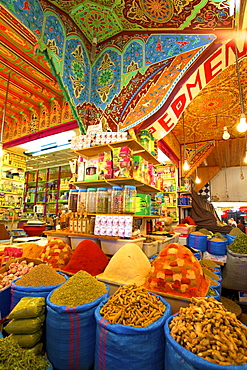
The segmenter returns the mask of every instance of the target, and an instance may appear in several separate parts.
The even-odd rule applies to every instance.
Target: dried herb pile
[[[59,305],[63,305],[69,307],[76,307],[94,301],[106,293],[106,287],[104,283],[100,282],[94,277],[93,277],[88,273],[83,270],[79,271],[64,284],[59,287],[52,292],[50,299],[51,303]]]
[[[49,364],[47,360],[42,356],[39,355],[37,356],[20,347],[18,343],[10,336],[0,340],[0,370],[35,370],[46,370]]]
[[[227,247],[234,253],[243,254],[247,254],[247,235],[243,233],[239,234],[234,241]]]

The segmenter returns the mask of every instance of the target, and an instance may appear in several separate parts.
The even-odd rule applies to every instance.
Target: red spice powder
[[[108,260],[106,256],[99,246],[94,242],[90,240],[84,240],[79,243],[74,252],[69,262],[63,269],[63,270],[71,273],[75,273],[79,271],[79,270],[83,270],[87,272],[93,276],[97,275],[103,272],[108,263]]]

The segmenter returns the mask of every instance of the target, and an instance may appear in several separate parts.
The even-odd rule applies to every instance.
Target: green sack
[[[43,348],[43,344],[42,342],[38,342],[38,343],[31,348],[30,348],[26,350],[27,352],[27,353],[36,355],[40,355],[42,352]]]
[[[43,297],[23,297],[16,305],[13,309],[8,316],[9,319],[18,319],[31,318],[39,316],[44,313],[45,309],[45,298]]]
[[[30,348],[34,346],[41,338],[42,334],[42,330],[40,330],[32,334],[11,334],[11,337],[18,342],[18,344],[22,347],[26,347]]]
[[[12,319],[4,328],[7,333],[12,334],[30,334],[34,333],[40,329],[43,324],[45,319],[45,315],[43,313],[42,315],[34,318],[24,319]]]

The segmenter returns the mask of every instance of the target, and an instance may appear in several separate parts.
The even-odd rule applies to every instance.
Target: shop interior
[[[15,360],[15,369],[66,370],[149,370],[246,369],[247,365],[247,138],[246,105],[247,83],[247,3],[241,0],[172,2],[168,1],[79,1],[35,0],[27,2],[0,0],[0,29],[0,184],[0,367],[11,370]]]

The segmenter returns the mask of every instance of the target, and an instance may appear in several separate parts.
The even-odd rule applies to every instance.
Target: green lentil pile
[[[93,302],[107,292],[106,287],[104,283],[100,282],[94,277],[93,277],[88,273],[84,271],[80,270],[64,284],[52,292],[50,299],[51,303],[59,305],[64,305],[68,307],[76,307],[82,305],[86,303]]]
[[[20,347],[18,343],[10,336],[0,340],[0,370],[35,370],[46,370],[49,364],[47,360],[43,356],[39,355],[35,355]]]
[[[234,253],[243,254],[247,254],[247,235],[243,233],[239,235],[238,235],[234,241],[227,247]]]
[[[16,285],[21,286],[30,286],[34,287],[43,286],[50,286],[60,284],[64,282],[66,280],[65,277],[56,272],[53,268],[49,266],[44,264],[41,264],[36,266],[30,271],[20,279],[15,282]]]

